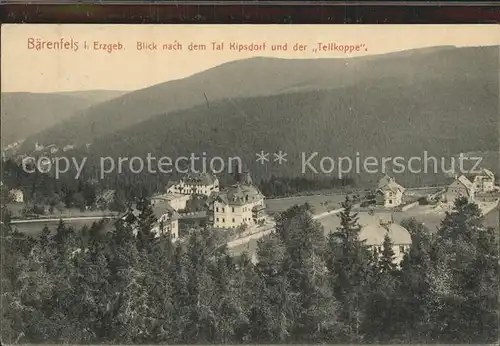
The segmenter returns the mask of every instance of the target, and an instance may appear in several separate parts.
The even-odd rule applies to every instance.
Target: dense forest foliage
[[[6,343],[258,343],[429,343],[492,343],[498,341],[498,289],[499,249],[497,230],[483,228],[479,209],[465,200],[457,200],[453,211],[447,213],[437,234],[430,234],[424,226],[411,219],[405,225],[412,234],[413,243],[400,267],[394,266],[391,242],[387,236],[380,256],[373,254],[359,238],[360,228],[348,198],[341,214],[341,226],[327,237],[319,223],[313,220],[306,206],[294,206],[277,217],[276,232],[259,241],[256,265],[246,255],[231,257],[226,246],[208,229],[193,230],[183,241],[172,243],[167,234],[155,239],[149,231],[154,218],[148,202],[139,204],[141,212],[137,238],[131,230],[118,224],[110,230],[99,224],[76,231],[61,223],[52,235],[47,229],[38,238],[29,238],[14,231],[9,224],[8,212],[2,207],[2,341]]]
[[[24,200],[29,204],[31,209],[39,209],[40,206],[47,206],[51,209],[76,208],[83,209],[95,205],[98,191],[98,187],[87,180],[81,179],[75,179],[73,175],[61,175],[57,180],[52,174],[41,173],[37,169],[32,173],[25,171],[21,165],[12,160],[6,160],[1,164],[2,182],[2,197],[6,197],[6,191],[13,189],[21,189],[24,194]]]

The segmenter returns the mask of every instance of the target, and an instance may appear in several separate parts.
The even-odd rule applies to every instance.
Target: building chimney
[[[252,185],[253,183],[250,173],[247,170],[244,175],[244,179],[243,183],[247,185]]]
[[[233,178],[236,183],[240,183],[242,179],[242,174],[241,165],[240,167],[239,163],[236,163],[235,169],[233,174]]]

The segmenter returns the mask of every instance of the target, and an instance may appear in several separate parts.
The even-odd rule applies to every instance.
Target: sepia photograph
[[[499,270],[500,264],[500,32],[498,25],[120,25],[88,24],[5,24],[1,26],[1,303],[1,344],[233,344],[498,344],[500,340]]]

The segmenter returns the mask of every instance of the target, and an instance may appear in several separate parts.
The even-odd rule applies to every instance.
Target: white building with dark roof
[[[210,196],[212,192],[219,192],[219,181],[213,174],[209,173],[187,173],[181,180],[174,182],[170,183],[167,187],[166,192],[168,193],[190,195],[194,194]]]
[[[161,202],[165,202],[169,203],[172,208],[176,211],[182,210],[186,209],[187,203],[191,199],[191,195],[186,194],[172,193],[167,193],[165,194],[156,194],[151,197],[151,201],[152,205],[156,205],[156,204]]]
[[[162,234],[170,232],[172,241],[178,240],[179,236],[179,231],[178,222],[179,214],[165,201],[161,201],[152,206],[153,213],[155,217],[156,221],[152,227],[151,231],[158,237]],[[119,222],[122,222],[132,227],[134,235],[137,235],[139,225],[138,222],[140,214],[140,211],[135,208],[130,208],[127,212],[123,213],[118,219]]]
[[[486,193],[496,191],[495,184],[494,186],[495,180],[495,178],[494,173],[487,169],[482,169],[480,173],[474,176],[474,178],[472,182],[474,186],[475,192],[482,193]]]
[[[9,191],[9,196],[12,201],[18,203],[24,203],[24,194],[22,190],[18,189],[13,189]]]
[[[475,188],[473,183],[465,176],[461,175],[454,180],[446,189],[444,196],[446,202],[452,204],[458,197],[465,197],[471,202],[473,202],[475,197]]]
[[[380,255],[383,249],[383,244],[385,236],[388,235],[393,244],[392,248],[395,254],[394,261],[395,263],[399,263],[403,260],[404,256],[409,250],[412,243],[411,235],[405,228],[398,224],[393,222],[392,217],[388,215],[378,215],[376,214],[372,216],[366,216],[358,220],[361,227],[361,230],[359,236],[360,240],[364,241],[367,246],[376,251]]]
[[[376,192],[376,204],[387,208],[391,208],[399,206],[403,203],[403,196],[405,191],[404,187],[398,184],[393,177],[388,177],[390,176],[386,175],[378,182],[378,188]]]
[[[179,228],[178,224],[179,214],[175,210],[169,203],[168,201],[160,201],[152,206],[153,212],[157,221],[151,230],[158,236],[170,232],[171,237],[172,241],[176,241],[179,237]]]
[[[108,189],[101,192],[96,198],[96,203],[101,206],[107,208],[108,208],[111,203],[113,202],[116,192],[117,191],[110,189]]]
[[[218,192],[213,193],[209,198],[208,202],[209,206],[208,219],[208,223],[213,225],[216,228],[235,228],[244,225],[255,225],[262,222],[266,219],[264,196],[252,182],[248,172],[242,180],[236,184],[229,186]]]

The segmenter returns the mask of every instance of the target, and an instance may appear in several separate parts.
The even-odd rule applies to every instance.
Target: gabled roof
[[[376,213],[374,216],[366,213],[362,213],[358,215],[358,223],[360,227],[359,239],[369,246],[382,246],[386,234],[390,237],[394,245],[409,245],[413,242],[411,236],[407,229],[399,224],[393,222],[393,218],[392,213]],[[336,226],[340,227],[340,221],[336,220]],[[331,230],[335,232],[335,229]]]
[[[222,202],[227,205],[240,206],[250,203],[255,202],[264,198],[264,196],[259,190],[259,189],[252,184],[246,184],[238,183],[225,188],[219,192],[215,192],[210,195],[208,202],[211,203],[217,200]]]
[[[156,193],[158,194],[154,194],[151,198],[152,200],[165,201],[170,201],[181,198],[184,199],[191,198],[189,197],[191,196],[182,194],[174,193]]]
[[[394,180],[395,179],[391,177],[386,174],[381,178],[378,183],[378,187],[379,189],[386,185],[390,182]]]
[[[168,190],[169,188],[182,182],[187,185],[204,186],[209,186],[214,184],[217,179],[213,174],[206,172],[204,173],[188,173],[182,178],[178,181],[173,180],[168,182],[166,186],[165,190]]]
[[[152,206],[153,213],[157,219],[160,219],[163,215],[167,214],[170,220],[172,220],[179,217],[178,213],[171,207],[171,205],[167,202],[169,201],[160,200],[159,202]]]
[[[216,179],[212,174],[208,173],[189,173],[184,176],[182,180],[183,180],[185,184],[194,185],[205,185],[203,186],[213,185]]]
[[[462,175],[458,177],[452,184],[454,183],[458,183],[462,185],[468,189],[469,190],[471,190],[473,188],[473,184],[466,176]]]
[[[134,208],[131,208],[129,209],[118,216],[117,221],[123,221],[127,223],[132,224],[136,222],[139,215],[140,214],[138,210]]]
[[[381,225],[375,221],[361,227],[361,230],[359,235],[359,239],[365,242],[366,245],[371,246],[380,246],[383,244],[384,238],[386,234],[390,237],[394,245],[410,245],[412,242],[410,233],[406,229],[400,225],[395,223],[391,223],[386,225]]]
[[[359,215],[358,223],[361,227],[360,234],[359,233],[360,240],[364,240],[366,245],[373,246],[378,246],[382,245],[386,234],[390,237],[394,245],[408,245],[412,243],[411,235],[404,227],[399,224],[393,222],[393,218],[392,214],[384,213],[378,213],[374,215],[364,214]]]
[[[105,190],[98,196],[97,200],[101,199],[104,200],[109,201],[113,200],[113,199],[115,195],[115,190],[107,189],[109,190]]]
[[[472,174],[466,175],[467,179],[468,177],[470,181],[474,181],[475,180],[479,177],[484,179],[485,178],[494,180],[494,176],[493,172],[485,168],[482,168],[480,172],[476,174]]]
[[[169,180],[166,186],[165,187],[165,191],[168,191],[169,188],[179,183],[178,182],[178,181],[173,180]]]
[[[480,175],[485,176],[487,176],[489,178],[494,179],[494,176],[493,172],[485,168],[483,168]]]
[[[396,193],[400,191],[403,193],[405,191],[404,187],[398,184],[393,177],[391,177],[386,174],[383,178],[381,178],[378,184],[378,188],[377,192],[382,193],[386,191],[390,191]]]
[[[381,188],[381,190],[387,191],[388,190],[393,192],[397,192],[398,190],[402,192],[406,191],[405,190],[404,187],[403,187],[394,181],[392,181],[390,182]]]

